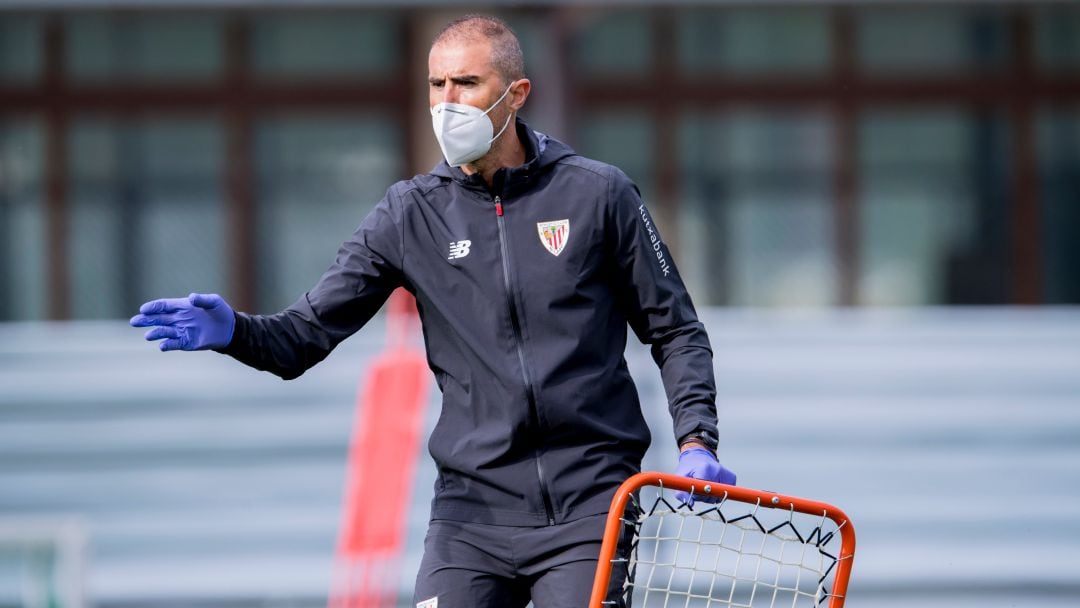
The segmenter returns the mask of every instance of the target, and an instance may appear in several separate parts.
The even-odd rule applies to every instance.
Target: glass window
[[[219,125],[214,120],[198,118],[151,118],[131,123],[106,118],[82,117],[74,123],[70,134],[71,198],[71,237],[70,250],[72,315],[77,318],[113,318],[130,316],[141,302],[155,298],[184,296],[191,292],[217,292],[229,298],[226,280],[224,190],[224,143]]]
[[[721,114],[687,114],[680,124],[680,143],[682,203],[680,207],[681,271],[689,287],[701,303],[747,306],[822,306],[835,302],[837,279],[834,246],[831,178],[832,153],[831,132],[827,116],[811,111],[781,110],[743,110]]]
[[[641,75],[650,69],[654,54],[652,24],[648,13],[639,11],[591,12],[576,35],[575,59],[574,64],[582,73],[590,75],[614,76]]]
[[[347,12],[349,13],[281,14],[260,15],[254,19],[252,31],[253,61],[256,72],[262,76],[277,77],[348,76],[357,77],[390,73],[397,68],[401,54],[398,19],[390,14]]]
[[[82,118],[74,122],[69,132],[69,188],[70,230],[69,257],[72,303],[71,312],[72,318],[115,318],[134,313],[135,295],[128,291],[127,277],[133,274],[134,257],[131,253],[131,226],[126,223],[135,215],[127,204],[133,204],[134,188],[125,189],[120,164],[122,133],[116,123],[110,120]]]
[[[1080,200],[1080,105],[1067,110],[1044,111],[1038,119],[1038,140],[1041,178],[1042,209],[1042,241],[1044,297],[1048,304],[1080,304]]]
[[[42,20],[35,16],[14,14],[10,15],[0,14],[0,82],[24,83],[38,80],[41,76],[43,64],[42,56],[43,40]]]
[[[393,120],[380,115],[358,116],[320,115],[316,117],[282,117],[261,121],[256,132],[256,156],[258,183],[258,304],[263,312],[273,312],[291,304],[314,284],[334,259],[338,246],[350,235],[403,171],[400,134]]]
[[[651,207],[655,207],[654,166],[654,145],[653,122],[646,111],[593,111],[586,114],[578,127],[575,148],[583,155],[615,165],[627,174],[638,186],[646,203]]]
[[[1006,222],[1010,179],[1007,162],[1006,122],[1000,117],[971,115],[948,109],[908,109],[871,111],[859,121],[860,178],[861,182],[858,302],[873,305],[927,305],[951,303],[1003,303],[1007,297]]]
[[[226,280],[224,177],[225,160],[223,133],[215,120],[196,118],[161,119],[141,121],[129,139],[133,153],[131,159],[138,172],[134,179],[135,201],[139,208],[134,221],[134,252],[137,262],[135,295],[140,302],[150,298],[186,294],[194,291],[219,293],[228,299],[230,292]]]
[[[47,317],[47,287],[46,216],[44,210],[44,143],[42,122],[36,119],[22,119],[18,121],[0,121],[0,320],[37,320]]]
[[[868,9],[857,13],[856,34],[859,63],[866,72],[877,74],[903,73],[919,75],[975,69],[1003,69],[1008,65],[1008,29],[1004,12],[990,8],[934,7],[905,7]]]
[[[1080,67],[1080,6],[1058,5],[1037,7],[1034,13],[1034,36],[1036,57],[1041,67],[1049,69],[1075,69]]]
[[[688,72],[717,71],[753,74],[766,72],[809,73],[823,72],[830,66],[831,46],[828,14],[823,8],[787,8],[782,9],[735,9],[687,10],[679,12],[678,27],[679,61]]]
[[[73,79],[83,81],[102,81],[115,80],[138,81],[212,80],[221,76],[224,64],[223,49],[223,21],[219,16],[188,13],[119,14],[101,13],[86,13],[67,18],[66,57],[69,73]]]

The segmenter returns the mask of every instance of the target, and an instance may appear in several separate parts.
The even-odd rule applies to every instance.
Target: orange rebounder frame
[[[606,601],[613,563],[627,562],[626,556],[616,556],[620,535],[628,527],[640,523],[628,519],[626,512],[632,501],[636,504],[639,490],[651,486],[659,489],[660,497],[657,502],[663,504],[666,513],[691,515],[711,513],[727,524],[736,522],[719,514],[726,503],[742,503],[753,511],[737,519],[752,518],[753,524],[766,534],[790,524],[782,524],[768,530],[754,515],[761,509],[773,509],[819,517],[823,520],[831,520],[840,536],[840,548],[834,565],[828,573],[832,578],[832,585],[822,591],[823,599],[816,599],[810,604],[830,608],[843,608],[855,550],[855,533],[853,524],[842,510],[827,503],[765,491],[714,483],[657,472],[642,472],[630,478],[620,486],[613,498],[607,519],[600,557],[588,608],[603,608],[614,604]],[[665,490],[672,496],[674,491],[691,492],[700,506],[694,509],[664,497]],[[708,606],[725,605],[720,600],[703,599]],[[823,533],[819,527],[815,532],[818,544],[823,542]],[[668,537],[653,540],[671,542],[677,539]],[[803,540],[804,544],[813,541]]]

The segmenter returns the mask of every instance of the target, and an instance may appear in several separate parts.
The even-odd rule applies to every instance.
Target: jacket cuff
[[[699,428],[685,435],[679,439],[678,444],[680,451],[684,445],[688,443],[694,443],[702,446],[711,451],[715,454],[718,447],[718,440],[716,434],[706,429]]]
[[[235,311],[234,312],[234,325],[232,337],[229,343],[225,347],[211,349],[215,352],[232,356],[235,356],[243,351],[242,345],[246,343],[248,338],[250,321],[247,316]]]

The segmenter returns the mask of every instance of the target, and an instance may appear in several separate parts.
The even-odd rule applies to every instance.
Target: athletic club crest
[[[564,219],[555,221],[541,222],[537,223],[537,226],[540,239],[545,248],[553,255],[557,256],[564,250],[569,234],[569,219]]]

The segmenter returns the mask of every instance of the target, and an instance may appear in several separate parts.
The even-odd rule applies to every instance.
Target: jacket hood
[[[524,143],[527,162],[518,166],[499,169],[493,179],[495,190],[507,197],[520,190],[527,189],[537,177],[543,174],[562,159],[577,154],[574,150],[567,145],[545,134],[531,128],[518,116],[515,126],[519,139]],[[460,167],[451,167],[444,159],[430,171],[431,175],[455,181],[466,187],[488,189],[480,174],[466,175]]]

